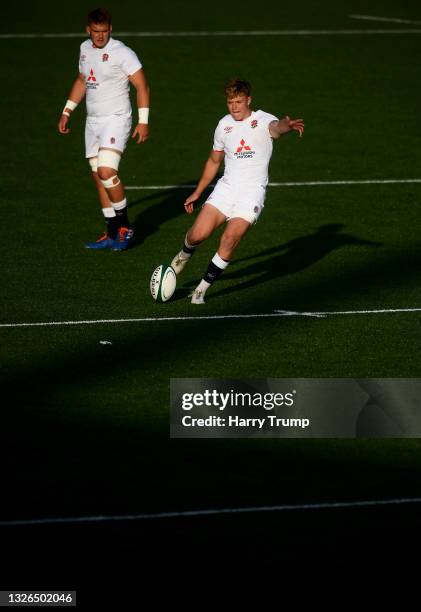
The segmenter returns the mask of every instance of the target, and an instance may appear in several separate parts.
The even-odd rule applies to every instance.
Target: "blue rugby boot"
[[[85,243],[85,248],[90,249],[98,250],[101,249],[112,248],[114,244],[114,240],[113,240],[109,237],[107,233],[105,233],[97,240],[98,241]]]
[[[118,230],[117,236],[112,245],[112,251],[120,251],[127,250],[133,237],[134,233],[133,228],[129,227],[130,228],[124,227],[120,227]]]

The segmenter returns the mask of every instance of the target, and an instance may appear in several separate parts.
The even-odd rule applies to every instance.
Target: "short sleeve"
[[[272,121],[278,121],[278,118],[275,116],[269,113],[264,113],[262,120],[262,122],[267,128],[269,131],[269,126]]]
[[[220,152],[224,151],[225,144],[224,143],[224,132],[222,127],[220,123],[219,123],[215,131],[214,136],[213,150],[216,151],[220,151]]]
[[[135,52],[128,48],[129,47],[124,47],[121,51],[121,61],[120,65],[123,72],[127,76],[132,75],[143,67],[140,61]]]

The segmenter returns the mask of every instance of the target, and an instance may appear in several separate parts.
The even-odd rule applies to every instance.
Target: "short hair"
[[[88,25],[92,23],[105,24],[111,25],[111,21],[112,21],[110,13],[106,9],[102,8],[98,8],[91,11],[88,15]]]
[[[238,78],[232,78],[225,83],[224,91],[226,98],[231,98],[240,95],[244,95],[248,97],[251,95],[251,84],[246,80]]]

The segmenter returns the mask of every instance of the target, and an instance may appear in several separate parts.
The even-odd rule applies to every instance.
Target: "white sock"
[[[102,211],[105,218],[112,218],[116,216],[116,215],[115,211],[113,207],[108,207],[106,208],[102,208]]]
[[[230,262],[225,260],[220,257],[218,253],[216,253],[212,259],[212,262],[219,268],[223,270],[228,266]]]
[[[127,200],[125,197],[122,201],[115,203],[113,202],[111,203],[114,210],[115,211],[123,210],[127,205]]]

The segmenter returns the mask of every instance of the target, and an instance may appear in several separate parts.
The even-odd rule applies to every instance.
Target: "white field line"
[[[392,23],[412,24],[417,25],[421,24],[421,21],[396,18],[380,17],[376,16],[360,15],[350,15],[349,17],[353,19],[361,20],[374,21],[378,21]]]
[[[239,514],[271,512],[317,510],[330,510],[346,508],[354,508],[417,504],[421,503],[421,498],[400,498],[380,500],[367,500],[343,502],[332,502],[266,506],[213,509],[136,514],[124,515],[105,515],[70,517],[58,517],[0,521],[0,527],[58,524],[116,522],[162,519],[201,517],[229,514]]]
[[[338,185],[348,185],[393,184],[408,184],[421,183],[421,178],[415,178],[411,179],[380,179],[358,180],[316,181],[294,182],[272,182],[268,183],[268,187],[290,187],[313,186]],[[180,184],[178,185],[143,185],[125,186],[125,190],[160,190],[183,189],[187,189],[196,188],[196,184]],[[214,187],[214,184],[210,184],[209,187]]]
[[[320,36],[361,35],[394,35],[421,34],[421,29],[341,29],[337,30],[278,30],[234,31],[193,31],[167,32],[163,31],[149,32],[114,32],[113,34],[116,38],[127,37],[153,38],[174,37],[238,37],[281,36]],[[6,33],[0,34],[0,39],[49,39],[72,38],[83,39],[87,37],[82,33]]]
[[[116,323],[128,323],[190,321],[212,320],[239,319],[272,318],[289,317],[293,316],[302,317],[313,317],[320,318],[335,315],[357,315],[380,314],[409,313],[414,313],[421,312],[421,308],[402,308],[398,309],[384,309],[362,310],[334,311],[298,312],[300,311],[276,310],[272,313],[242,314],[215,315],[203,316],[157,317],[131,318],[88,320],[60,321],[35,322],[29,323],[6,323],[0,324],[0,328],[37,327],[64,326],[81,325],[111,324]]]

